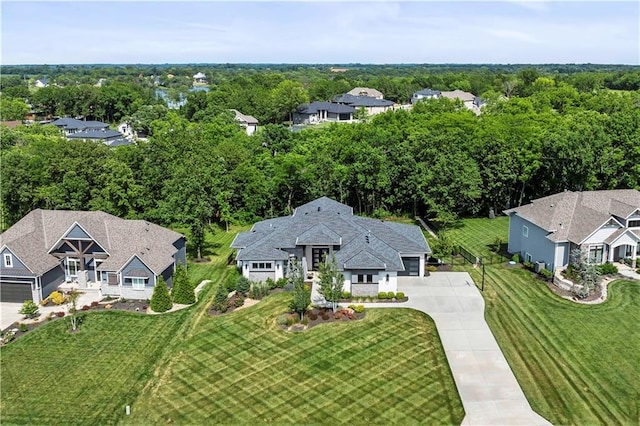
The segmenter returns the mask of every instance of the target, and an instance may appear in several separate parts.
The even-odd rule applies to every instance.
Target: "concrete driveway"
[[[23,304],[21,303],[0,302],[0,330],[4,330],[16,321],[21,322],[23,319],[23,315],[18,313]]]
[[[398,277],[398,291],[404,292],[409,298],[408,302],[400,304],[366,304],[370,307],[409,307],[426,313],[434,319],[460,396],[466,413],[462,425],[550,425],[550,423],[532,410],[484,318],[484,300],[468,273],[456,272],[436,272],[427,277]]]

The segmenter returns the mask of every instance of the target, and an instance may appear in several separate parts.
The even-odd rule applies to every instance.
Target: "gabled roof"
[[[133,255],[137,255],[154,273],[159,274],[174,262],[173,257],[177,250],[173,244],[184,236],[178,233],[149,222],[141,220],[125,220],[101,211],[90,211],[45,210],[37,209],[32,211],[11,227],[0,236],[0,246],[6,245],[17,256],[37,275],[44,273],[58,265],[59,261],[56,257],[47,253],[70,228],[76,222],[102,247],[110,254],[109,258],[102,262],[98,269],[108,271],[118,271]]]
[[[243,114],[239,112],[239,111],[235,109],[231,109],[232,113],[233,111],[235,115],[235,120],[241,123],[251,124],[255,124],[256,126],[259,122],[255,117],[248,115]]]
[[[113,130],[97,130],[93,129],[91,130],[87,130],[71,134],[66,137],[73,139],[105,139],[122,137],[123,136],[121,132]]]
[[[239,250],[237,260],[286,260],[296,246],[311,245],[327,245],[338,246],[339,250],[334,252],[341,270],[345,264],[347,269],[385,269],[389,271],[403,271],[404,267],[401,258],[401,253],[429,253],[430,249],[418,226],[399,224],[354,215],[352,208],[327,197],[322,197],[296,208],[291,216],[280,217],[255,223],[249,232],[239,233],[230,246]]]
[[[206,77],[205,73],[199,72],[194,75],[193,76],[194,79],[202,79]]]
[[[313,102],[309,104],[304,104],[297,107],[297,112],[303,114],[315,114],[321,111],[326,111],[330,113],[341,114],[355,113],[355,109],[353,107],[346,105],[330,102]]]
[[[441,95],[441,91],[437,90],[429,89],[430,88],[426,88],[415,92],[414,95],[414,96],[418,95],[427,96],[439,96]]]
[[[68,130],[76,130],[99,129],[107,129],[109,126],[109,124],[98,121],[87,121],[79,120],[74,118],[66,117],[55,120],[49,124],[51,124],[63,129]]]
[[[379,91],[375,89],[371,88],[361,87],[357,87],[346,93],[351,95],[358,96],[364,96],[376,98],[381,99],[383,99],[383,94]]]
[[[336,103],[345,104],[351,106],[355,108],[362,107],[389,107],[394,105],[394,102],[388,100],[380,99],[375,98],[367,96],[355,96],[347,93],[342,95],[335,96],[332,101]]]
[[[463,101],[463,102],[474,101],[474,100],[476,96],[471,93],[457,89],[453,91],[445,91],[441,92],[441,96],[445,98],[454,99],[459,99]]]
[[[554,242],[569,241],[579,244],[586,238],[610,220],[615,220],[613,216],[626,218],[640,208],[640,191],[631,189],[611,190],[577,192],[567,191],[534,200],[530,203],[516,208],[505,210],[505,214],[515,214],[550,233],[547,238]]]

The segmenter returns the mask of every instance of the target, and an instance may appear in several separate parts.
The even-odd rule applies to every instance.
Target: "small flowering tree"
[[[344,276],[338,269],[335,253],[329,260],[328,256],[319,266],[319,288],[318,292],[324,297],[327,302],[331,303],[333,312],[336,312],[339,300],[342,296],[342,293],[344,281]]]

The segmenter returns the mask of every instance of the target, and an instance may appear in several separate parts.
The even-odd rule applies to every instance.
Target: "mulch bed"
[[[406,296],[401,299],[376,299],[378,298],[367,300],[363,300],[367,298],[340,299],[339,303],[359,304],[362,303],[402,303],[408,301],[408,297]]]
[[[345,322],[356,321],[364,318],[367,312],[357,313],[345,309],[337,311],[335,315],[331,308],[313,308],[312,310],[308,311],[305,317],[308,321],[307,325],[296,323],[290,326],[284,325],[277,325],[283,330],[296,332],[307,330],[319,324],[337,322]]]
[[[589,296],[581,299],[576,297],[573,292],[558,287],[551,282],[546,282],[547,287],[554,293],[559,296],[565,298],[570,299],[579,303],[582,302],[589,302],[597,300],[601,298],[602,294],[602,286],[600,285],[597,286],[595,292]]]

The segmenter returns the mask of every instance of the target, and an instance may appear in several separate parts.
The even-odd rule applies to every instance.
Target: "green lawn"
[[[237,273],[232,266],[226,266],[231,251],[228,246],[235,234],[220,231],[207,239],[207,253],[214,260],[207,264],[189,264],[191,280],[213,279],[214,284],[207,286],[196,306],[176,313],[153,316],[112,311],[89,312],[78,333],[70,334],[64,320],[54,320],[0,350],[1,387],[1,424],[102,424],[127,423],[138,424],[167,423],[186,424],[275,422],[302,423],[347,422],[460,424],[464,414],[433,320],[425,315],[408,309],[370,310],[364,320],[354,323],[325,324],[303,333],[286,333],[275,326],[275,316],[286,310],[289,294],[273,295],[253,307],[220,317],[211,317],[207,313],[217,283],[236,278]],[[125,405],[132,407],[132,417],[125,417]]]
[[[497,263],[508,260],[497,255],[493,251],[494,244],[497,238],[501,239],[503,252],[506,252],[506,245],[508,238],[508,234],[509,218],[505,216],[500,216],[493,219],[483,218],[465,219],[461,220],[460,226],[447,231],[453,241],[462,246],[476,256],[491,258]]]
[[[518,268],[507,268],[501,265],[486,266],[486,282],[484,296],[486,304],[486,319],[534,410],[555,424],[593,425],[604,424],[638,425],[640,416],[640,282],[619,281],[609,286],[609,299],[601,305],[580,305],[560,298],[553,293],[529,271]],[[469,233],[461,240],[474,247],[470,234],[477,236],[476,248],[493,239],[497,228],[487,220],[463,221],[470,224]],[[471,273],[476,282],[480,282],[480,270],[469,267],[460,268]],[[483,238],[481,229],[483,221],[490,224]],[[461,228],[458,235],[464,235],[465,228]]]

